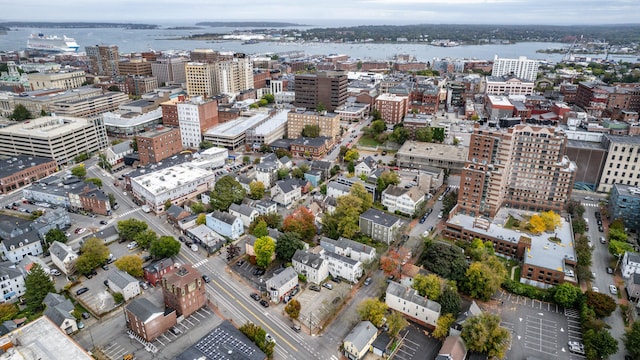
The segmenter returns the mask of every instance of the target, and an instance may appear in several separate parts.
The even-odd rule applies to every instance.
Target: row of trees
[[[145,222],[134,219],[126,219],[118,222],[117,226],[120,233],[121,238],[126,241],[136,241],[137,244],[144,249],[148,249],[151,255],[156,258],[165,258],[174,256],[178,254],[180,250],[180,243],[174,238],[170,236],[158,236],[153,230],[149,229],[147,224]]]

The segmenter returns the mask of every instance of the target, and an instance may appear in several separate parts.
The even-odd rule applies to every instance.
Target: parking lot
[[[579,354],[570,353],[567,345],[569,341],[582,342],[578,311],[571,309],[565,309],[558,305],[531,299],[507,293],[501,290],[496,298],[497,302],[496,308],[489,311],[497,311],[502,317],[502,325],[510,331],[512,335],[511,347],[507,353],[507,359],[523,359],[529,357],[533,357],[549,359],[585,359]]]
[[[400,334],[402,341],[390,359],[399,360],[411,360],[434,359],[437,355],[441,346],[441,342],[433,337],[428,336],[429,332],[426,328],[410,321],[409,324]]]

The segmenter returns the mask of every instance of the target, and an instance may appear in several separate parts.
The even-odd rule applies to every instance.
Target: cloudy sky
[[[312,25],[389,24],[444,23],[471,24],[555,24],[559,25],[640,23],[639,0],[415,0],[242,0],[236,1],[198,0],[64,0],[60,2],[48,0],[5,1],[0,16],[0,21],[130,21],[152,23],[172,23],[189,24],[203,20],[231,21],[236,20],[274,20],[301,22]]]

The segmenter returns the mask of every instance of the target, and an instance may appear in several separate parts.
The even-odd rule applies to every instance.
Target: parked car
[[[243,260],[238,260],[236,263],[237,266],[241,266],[244,265],[245,261]]]
[[[52,274],[50,275],[59,276],[61,275],[61,272],[57,269],[51,269],[50,273]]]
[[[294,331],[298,333],[301,332],[301,328],[299,324],[295,324],[290,327],[294,330]]]
[[[138,247],[138,245],[136,241],[134,241],[130,243],[127,246],[127,248],[130,250],[134,249]]]
[[[103,220],[102,219],[99,223],[102,225],[107,225],[108,224],[107,221]]]
[[[145,290],[149,288],[149,287],[148,283],[144,281],[140,281],[139,284],[141,288]]]
[[[309,287],[309,289],[313,291],[320,292],[321,290],[320,286],[319,286],[315,284],[311,284]]]
[[[608,274],[613,274],[614,272],[614,271],[611,267],[607,267],[606,270]]]
[[[595,286],[592,286],[592,292],[596,292],[597,293],[599,292],[599,288]]]
[[[270,307],[269,306],[269,305],[268,301],[264,300],[260,300],[260,305],[266,308]]]
[[[106,271],[109,270],[109,266],[107,264],[103,264],[101,267],[102,269]]]
[[[257,268],[251,273],[256,276],[260,276],[264,275],[266,271],[263,269]]]
[[[104,285],[108,287],[109,285],[109,281],[108,280],[104,280],[103,283]]]
[[[615,285],[611,284],[609,286],[609,290],[613,295],[617,295],[617,287]]]
[[[290,292],[290,296],[292,297],[296,295],[299,291],[299,288],[297,287],[295,288]]]
[[[606,244],[606,238],[604,236],[600,236],[599,241],[600,239],[600,243],[605,244]]]
[[[89,289],[90,288],[84,287],[82,288],[81,288],[76,291],[76,295],[78,296],[83,294],[89,291]]]
[[[322,286],[330,290],[334,289],[333,288],[332,284],[328,283],[324,283]]]
[[[332,277],[331,280],[336,283],[341,283],[341,282],[340,278],[336,277]]]
[[[182,242],[186,242],[186,240],[184,236],[179,236],[179,241]]]
[[[365,286],[369,286],[371,283],[372,279],[369,277],[365,279],[364,284]]]
[[[262,298],[261,297],[260,295],[256,293],[253,293],[249,296],[253,299],[257,301],[258,301]]]
[[[212,280],[206,275],[202,275],[202,278],[205,283],[208,283]]]
[[[87,312],[83,312],[81,315],[82,318],[84,319],[88,319],[90,318],[90,314]]]

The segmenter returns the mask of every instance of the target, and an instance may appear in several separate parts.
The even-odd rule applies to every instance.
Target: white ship
[[[46,36],[41,33],[37,34],[31,34],[27,42],[27,49],[48,52],[78,52],[79,46],[75,40],[75,39],[64,36],[62,38],[55,35]]]

